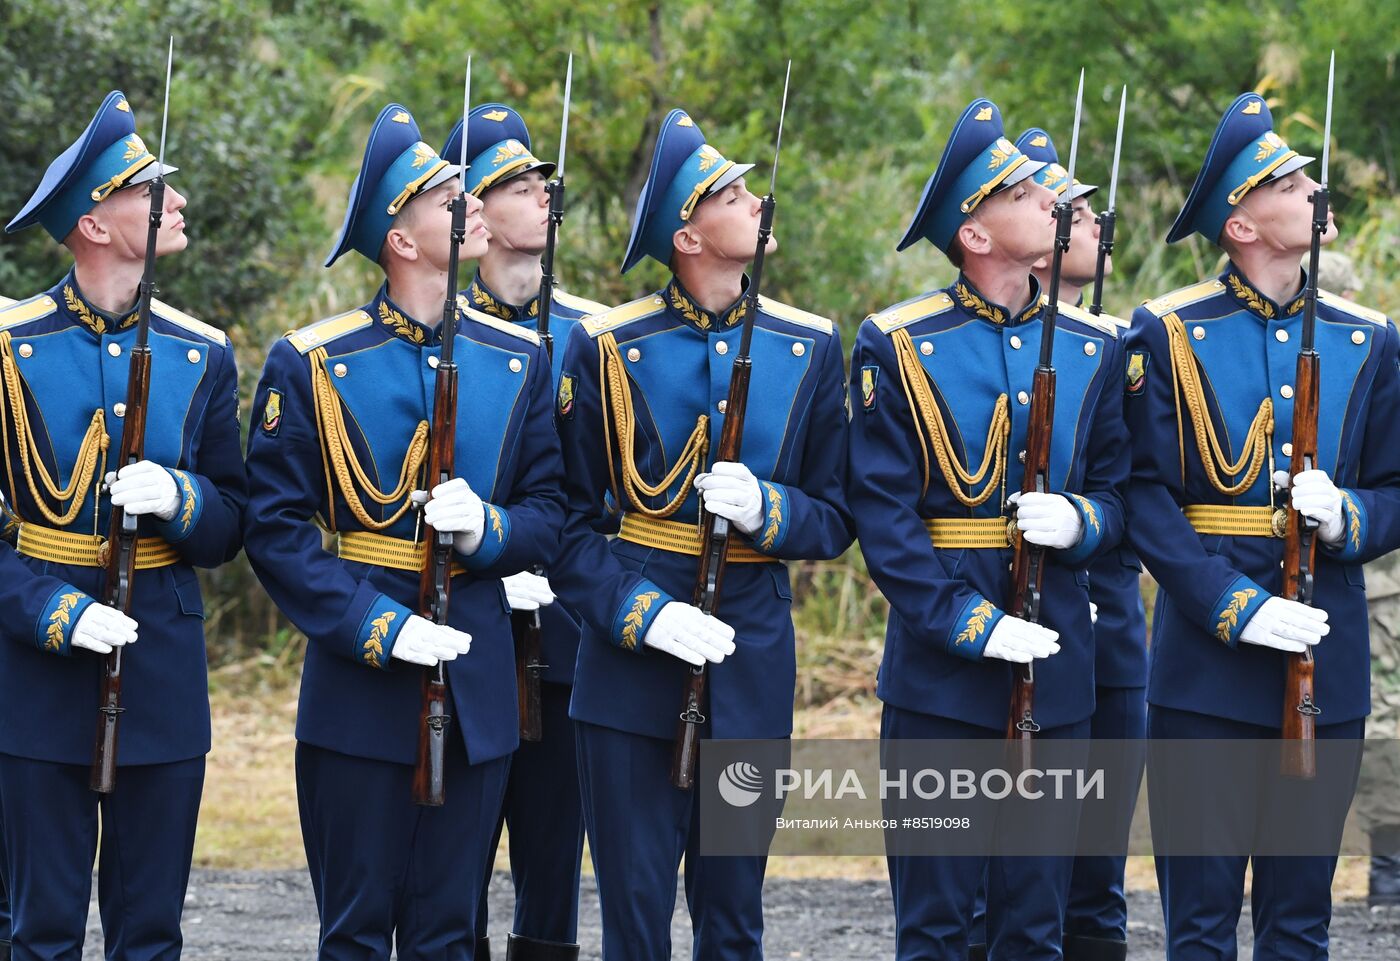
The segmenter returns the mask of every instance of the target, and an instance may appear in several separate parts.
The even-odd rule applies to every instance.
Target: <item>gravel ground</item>
[[[191,961],[301,961],[314,957],[317,927],[311,889],[305,872],[242,872],[196,871],[192,879],[185,912],[185,958]],[[893,925],[888,885],[873,881],[771,879],[766,886],[766,953],[768,958],[838,959],[842,961],[871,961],[893,957]],[[1336,905],[1332,927],[1332,960],[1337,961],[1393,961],[1400,956],[1400,914],[1371,914],[1362,903],[1348,901]],[[1130,895],[1131,961],[1155,961],[1164,957],[1160,910],[1154,894],[1143,892]],[[596,892],[587,880],[580,911],[583,960],[599,960]],[[492,914],[501,950],[510,913],[509,879],[499,873],[492,884]],[[689,925],[680,891],[672,932],[678,958],[689,958]],[[94,904],[84,961],[101,961],[101,937]],[[1252,960],[1247,908],[1240,926],[1241,960]]]

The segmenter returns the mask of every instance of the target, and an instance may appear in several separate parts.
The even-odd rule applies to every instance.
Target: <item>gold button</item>
[[[1095,356],[1097,348],[1094,342],[1089,342],[1084,345],[1084,353],[1088,356]]]
[[[656,296],[653,298],[653,302],[658,305],[664,304],[663,300],[660,296]]]
[[[199,363],[200,359],[200,352],[196,349],[190,349],[187,353],[187,358],[190,363],[195,364]]]
[[[1360,345],[1365,343],[1365,335],[1362,331],[1358,330],[1352,332],[1351,339],[1354,344]]]
[[[800,357],[804,355],[806,348],[803,343],[798,342],[792,345],[792,352],[795,356]],[[924,347],[928,348],[923,353],[932,353],[932,345],[928,343],[925,343]]]
[[[1293,447],[1291,443],[1285,442],[1282,446],[1282,452],[1285,457],[1291,457],[1293,453]]]
[[[1017,401],[1022,405],[1027,405],[1029,402],[1029,395],[1024,390],[1017,393]]]
[[[640,350],[635,347],[628,349],[627,355],[627,359],[632,362],[640,361],[641,354]]]
[[[728,345],[725,341],[721,340],[716,342],[715,349],[718,354],[723,355],[727,354],[728,350]]]
[[[1283,398],[1288,399],[1292,398],[1294,393],[1293,388],[1289,385],[1286,384],[1280,387],[1280,393]]]
[[[1204,328],[1200,326],[1193,327],[1192,334],[1193,338],[1199,341],[1204,339],[1206,335]]]
[[[1022,340],[1017,336],[1013,335],[1009,341],[1011,348],[1019,350],[1022,346]]]
[[[427,363],[431,368],[436,369],[439,365],[440,361],[437,356],[433,355],[428,357]]]
[[[126,410],[126,406],[124,402],[116,402],[113,407],[113,411],[114,415],[120,418],[125,416]]]
[[[929,341],[924,341],[920,346],[920,350],[921,354],[928,356],[933,354],[934,350],[933,344]]]
[[[111,357],[119,357],[122,352],[121,346],[114,342],[108,344],[107,351]]]
[[[727,400],[720,400],[717,405],[717,408],[720,413],[727,413]]]
[[[32,356],[34,351],[32,345],[26,343],[20,345],[18,351],[20,358],[28,358]]]
[[[333,371],[335,376],[339,378],[343,378],[348,374],[348,369],[344,363],[337,363],[334,367]]]
[[[512,358],[509,362],[509,369],[514,373],[519,373],[522,369],[523,366],[521,362],[518,358]]]
[[[1281,328],[1276,330],[1275,335],[1276,339],[1281,343],[1286,343],[1289,339],[1289,334],[1287,330]]]

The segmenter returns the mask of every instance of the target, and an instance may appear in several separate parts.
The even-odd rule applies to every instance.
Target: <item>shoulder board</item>
[[[553,293],[552,297],[554,301],[575,310],[579,311],[585,316],[601,314],[609,310],[608,305],[600,303],[577,296],[562,290],[556,289]]]
[[[944,290],[921,296],[886,309],[870,318],[880,331],[887,334],[917,320],[944,312],[953,307],[953,300]]]
[[[4,297],[0,295],[0,308],[8,306],[15,302],[9,298]]]
[[[828,335],[832,334],[835,328],[833,321],[786,304],[760,296],[759,301],[762,309],[773,316],[793,324],[817,330]]]
[[[0,307],[0,330],[5,329],[40,318],[56,311],[58,305],[46,293],[23,301],[9,302],[9,306]]]
[[[1359,305],[1348,299],[1324,290],[1319,292],[1319,299],[1330,306],[1339,311],[1380,326],[1387,326],[1388,318],[1383,312]],[[3,315],[0,315],[0,326],[3,326]]]
[[[1224,286],[1217,278],[1206,281],[1177,290],[1152,300],[1145,301],[1144,305],[1148,311],[1159,317],[1187,304],[1198,301],[1224,290]]]
[[[589,337],[595,337],[631,322],[660,312],[665,304],[657,295],[649,295],[611,309],[583,321],[583,326]]]
[[[346,313],[322,320],[289,333],[287,338],[299,353],[306,354],[318,347],[323,346],[346,334],[363,328],[372,323],[372,319],[368,313],[360,308]]]
[[[476,322],[505,333],[510,334],[537,346],[541,343],[538,333],[518,324],[489,315],[470,306],[465,298],[459,295],[458,306],[464,316]]]
[[[201,321],[159,300],[153,299],[151,303],[153,311],[162,319],[190,332],[194,333],[221,346],[227,344],[227,338],[223,331],[211,325]]]
[[[1115,338],[1119,336],[1120,329],[1126,328],[1129,323],[1107,314],[1095,315],[1084,309],[1061,301],[1059,308],[1059,314],[1099,330]]]

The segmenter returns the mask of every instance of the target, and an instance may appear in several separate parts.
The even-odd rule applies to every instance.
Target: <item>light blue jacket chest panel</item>
[[[133,328],[110,335],[97,336],[80,327],[70,326],[49,333],[12,337],[16,365],[33,401],[29,410],[32,427],[60,475],[60,485],[68,483],[84,436],[95,410],[104,409],[110,452],[117,451],[125,421],[115,413],[127,400],[131,348],[137,331]],[[209,345],[152,330],[148,341],[152,352],[150,401],[147,412],[145,457],[159,464],[176,465],[185,462],[185,436],[202,412],[192,409],[192,401],[207,368]],[[91,497],[73,523],[76,529],[90,527],[92,519]]]
[[[640,428],[653,442],[647,446],[647,471],[658,477],[675,462],[702,413],[709,416],[708,439],[711,453],[718,450],[726,414],[719,407],[727,400],[734,362],[741,340],[741,326],[706,334],[683,326],[618,338]],[[781,477],[802,425],[798,399],[811,365],[815,340],[755,326],[751,346],[753,367],[762,374],[751,380],[741,459],[758,477]],[[695,517],[696,495],[690,493],[678,517]],[[679,492],[679,481],[667,494]]]
[[[345,409],[348,423],[353,422],[360,443],[368,446],[372,462],[364,465],[381,489],[394,487],[416,425],[431,420],[437,373],[434,364],[441,354],[440,346],[419,347],[395,338],[359,350],[327,356],[322,364]],[[502,463],[508,457],[507,430],[529,378],[530,355],[483,344],[458,334],[454,348],[454,361],[459,367],[455,469],[485,500],[494,496]]]
[[[1298,352],[1302,331],[1302,313],[1266,321],[1241,309],[1217,318],[1184,320],[1192,350],[1203,368],[1203,379],[1213,400],[1212,410],[1232,460],[1241,455],[1247,430],[1264,397],[1272,398],[1274,414],[1273,455],[1277,469],[1286,468],[1291,458],[1283,453],[1283,444],[1291,442],[1293,427],[1292,389],[1296,383]],[[1358,385],[1357,378],[1369,358],[1378,328],[1351,318],[1325,318],[1326,306],[1320,306],[1315,332],[1321,378],[1318,432],[1318,467],[1335,476],[1338,464],[1350,460],[1342,446],[1356,440],[1342,429]],[[1254,484],[1235,503],[1260,505],[1269,503],[1269,473],[1263,470]],[[1359,331],[1362,343],[1352,340]]]
[[[944,329],[910,335],[921,364],[932,380],[939,399],[951,415],[955,446],[964,465],[979,465],[984,457],[990,414],[999,395],[1007,394],[1011,421],[1011,453],[1024,449],[1028,433],[1030,404],[1020,402],[1021,393],[1030,398],[1044,327],[1038,322],[998,329],[974,319]],[[1051,454],[1050,487],[1057,490],[1073,487],[1076,452],[1080,449],[1098,391],[1089,394],[1104,353],[1104,340],[1062,328],[1056,330],[1053,362],[1056,374],[1055,410]],[[1006,483],[1008,493],[1021,489],[1024,467],[1018,457],[1008,457]],[[984,504],[978,515],[994,516],[1001,513],[1002,505],[994,498]],[[922,343],[932,343],[932,353],[924,353]],[[1092,355],[1086,354],[1085,344],[1094,344]]]

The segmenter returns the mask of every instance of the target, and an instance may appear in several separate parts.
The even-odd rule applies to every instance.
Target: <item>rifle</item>
[[[1329,72],[1321,183],[1311,198],[1313,210],[1308,274],[1304,290],[1305,304],[1293,399],[1293,424],[1290,478],[1317,466],[1319,395],[1320,384],[1319,355],[1315,347],[1315,332],[1321,238],[1327,229],[1329,205],[1328,176],[1335,56],[1333,52]],[[1314,657],[1310,647],[1299,653],[1286,654],[1286,677],[1283,704],[1281,774],[1310,781],[1316,774],[1315,737],[1316,717],[1322,713],[1314,700]],[[1287,514],[1283,564],[1285,597],[1311,606],[1313,598],[1318,523],[1295,510],[1290,503]]]
[[[135,342],[131,350],[123,431],[116,460],[118,470],[145,459],[145,436],[150,389],[151,355],[149,344],[150,306],[155,290],[155,265],[158,234],[163,220],[165,186],[163,161],[173,56],[173,35],[168,50],[165,96],[156,177],[150,181],[148,227],[142,278],[138,287],[138,318]],[[93,759],[90,771],[90,789],[100,794],[111,794],[115,789],[119,723],[122,712],[122,674],[123,648],[117,645],[104,658]],[[114,505],[111,514],[105,556],[103,603],[128,615],[131,611],[131,593],[134,582],[139,519]]]
[[[428,471],[429,491],[452,478],[454,472],[458,371],[453,357],[456,327],[459,250],[465,236],[466,198],[465,187],[467,116],[470,94],[471,60],[468,56],[464,93],[461,189],[450,203],[451,227],[447,286],[439,332],[442,353],[436,371]],[[413,797],[416,804],[435,807],[445,803],[444,766],[445,739],[452,720],[446,709],[448,683],[445,665],[440,660],[434,667],[424,669],[418,750],[413,779]],[[439,625],[447,625],[451,582],[451,564],[454,540],[452,533],[437,531],[425,523],[425,538],[429,546],[420,581],[419,614]]]
[[[1116,195],[1126,103],[1126,85],[1124,85],[1120,99],[1120,107],[1107,208],[1095,218],[1100,230],[1092,298],[1088,312],[1096,316],[1102,314],[1102,294],[1107,258],[1111,255],[1114,245],[1114,230],[1116,222]]]
[[[1069,248],[1073,215],[1072,192],[1078,145],[1084,74],[1081,70],[1075,113],[1067,186],[1062,200],[1055,205],[1056,231],[1047,304],[1044,315],[1040,357],[1034,373],[1027,436],[1025,468],[1021,492],[1050,493],[1049,474],[1056,382],[1056,373],[1053,363],[1053,340],[1058,316],[1059,292],[1063,255]],[[1045,548],[1029,543],[1023,536],[1015,536],[1012,566],[1012,592],[1007,609],[1009,614],[1035,623],[1039,623]],[[1018,746],[1022,769],[1029,768],[1033,736],[1042,729],[1034,717],[1034,664],[1018,665],[1014,682],[1007,727],[1007,740]]]
[[[539,608],[532,611],[511,614],[515,636],[517,696],[520,707],[520,739],[529,742],[539,742],[542,737],[542,715],[541,674],[548,666],[541,661],[542,626]],[[553,265],[558,229],[564,219],[564,170],[571,91],[573,58],[570,54],[566,71],[559,157],[554,178],[544,186],[550,198],[546,246],[542,259],[542,274],[538,301],[539,305],[538,330],[552,367],[554,344],[549,328],[554,281]],[[536,565],[534,573],[544,576],[543,567]]]
[[[785,81],[769,191],[762,201],[752,279],[747,291],[739,351],[734,360],[716,461],[738,461],[740,457],[752,366],[750,351],[752,335],[759,307],[759,293],[767,243],[770,239],[776,203],[775,188],[791,64],[789,60]],[[698,755],[699,726],[707,720],[701,712],[706,694],[708,671],[703,663],[691,668],[684,687],[683,702],[673,749],[671,784],[680,790],[691,790],[694,785]],[[693,603],[706,614],[714,615],[717,609],[731,534],[728,520],[706,511],[701,498],[698,506],[702,546]]]

